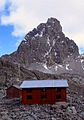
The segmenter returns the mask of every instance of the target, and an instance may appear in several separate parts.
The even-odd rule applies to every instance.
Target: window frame
[[[33,99],[32,95],[27,95],[26,99],[30,101]]]

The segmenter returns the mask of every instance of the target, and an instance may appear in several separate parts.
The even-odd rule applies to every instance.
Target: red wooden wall
[[[28,89],[22,89],[22,104],[54,104],[55,102],[62,101],[60,102],[65,101],[66,101],[66,88],[58,88],[60,89],[52,88],[43,88],[45,89],[41,88],[43,89],[39,88],[35,88],[31,89],[32,88]]]
[[[7,87],[6,93],[6,97],[9,98],[20,98],[21,94],[21,90],[13,86],[12,86],[8,88]]]

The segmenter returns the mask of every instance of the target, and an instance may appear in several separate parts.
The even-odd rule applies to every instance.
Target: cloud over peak
[[[9,4],[10,4],[9,9],[9,14],[7,15],[2,15],[1,20],[1,24],[4,25],[13,25],[14,29],[15,30],[11,33],[15,36],[21,36],[28,32],[28,30],[32,29],[35,25],[39,23],[39,21],[35,14],[31,11],[28,10],[28,5],[27,7],[28,3],[27,0],[20,0],[16,1],[18,0],[11,1],[13,0],[8,0]]]
[[[75,39],[75,41],[79,47],[84,47],[84,44],[81,44],[84,42],[83,38],[84,30],[83,24],[84,20],[84,13],[83,15],[84,7],[84,1],[82,0],[69,0],[71,1],[65,0],[58,0],[60,1],[54,0],[35,0],[0,0],[0,11],[5,11],[6,5],[9,5],[8,10],[8,14],[4,14],[4,12],[2,12],[1,17],[1,25],[12,25],[13,27],[12,35],[19,37],[24,36],[27,32],[31,30],[35,27],[40,23],[42,22],[46,22],[47,18],[51,17],[55,17],[60,21],[61,21],[63,27],[63,31],[68,35],[72,37],[72,39]],[[82,34],[81,32],[82,30]]]

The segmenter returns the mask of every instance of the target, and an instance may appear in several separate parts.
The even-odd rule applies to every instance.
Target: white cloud
[[[17,13],[14,12],[13,11],[9,17],[5,16],[2,17],[2,24],[7,25],[13,25],[14,27],[14,31],[11,33],[15,36],[22,36],[26,33],[29,32],[27,31],[33,29],[33,27],[36,27],[36,24],[39,23],[37,18],[31,13],[32,14],[29,13],[28,15],[27,13],[20,10],[20,11],[15,12]]]
[[[0,11],[3,11],[5,6],[6,0],[0,0]]]
[[[84,41],[84,32],[82,33],[80,33],[74,36],[73,37],[74,41],[76,42],[79,47],[84,48],[84,43],[83,45]]]
[[[81,48],[81,46],[84,47],[83,45],[84,41],[83,39],[84,23],[84,0],[50,0],[7,0],[7,4],[8,3],[10,3],[9,10],[9,15],[2,15],[1,20],[2,25],[13,25],[14,29],[12,33],[15,36],[20,36],[20,37],[24,35],[30,30],[31,30],[35,27],[41,22],[46,22],[47,18],[52,17],[56,17],[61,23],[63,27],[63,31],[68,35],[72,37],[73,40],[74,38],[76,42]],[[4,9],[5,2],[1,2],[6,0],[0,0],[0,4],[2,3],[1,7],[2,5]]]
[[[84,53],[84,31],[82,31],[74,34],[72,33],[73,34],[67,33],[67,35],[70,39],[74,40],[74,41],[77,45],[79,47],[79,51],[80,53]]]
[[[26,0],[20,0],[16,1],[18,0],[12,1],[13,0],[8,0],[10,3],[11,4],[9,8],[10,14],[6,16],[4,14],[1,19],[3,25],[13,25],[14,27],[14,31],[11,33],[15,36],[21,36],[28,32],[28,30],[33,29],[34,26],[35,28],[38,23],[39,25],[39,20],[38,19],[35,15],[34,12],[30,11],[29,11],[27,7],[28,7],[28,1]]]

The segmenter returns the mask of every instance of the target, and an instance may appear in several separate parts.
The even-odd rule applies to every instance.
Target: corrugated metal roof
[[[23,82],[20,87],[21,88],[41,88],[54,87],[68,87],[68,85],[67,80],[35,80],[27,81],[28,80],[24,81]]]

